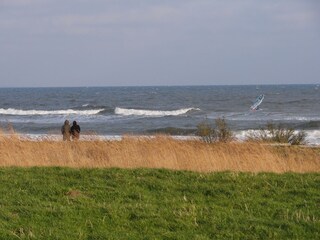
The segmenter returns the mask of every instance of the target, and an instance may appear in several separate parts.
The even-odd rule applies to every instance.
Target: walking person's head
[[[73,124],[74,126],[78,124],[77,123],[76,121],[73,121]]]
[[[67,125],[69,124],[69,120],[65,120],[64,124]]]

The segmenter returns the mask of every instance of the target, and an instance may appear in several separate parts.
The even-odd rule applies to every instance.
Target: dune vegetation
[[[320,172],[320,148],[315,148],[299,146],[278,145],[266,144],[259,142],[216,142],[208,144],[198,140],[179,140],[166,136],[143,137],[125,136],[120,140],[105,141],[97,140],[69,142],[47,140],[35,141],[22,139],[17,135],[0,135],[0,166],[3,167],[15,166],[20,167],[47,166],[54,166],[78,168],[110,168],[114,167],[123,168],[162,168],[176,170],[187,170],[199,172],[229,171],[242,172],[273,172],[277,173],[290,172],[304,173],[305,172]]]

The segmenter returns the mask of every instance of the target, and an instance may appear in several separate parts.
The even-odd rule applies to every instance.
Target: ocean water
[[[260,86],[216,86],[124,87],[52,88],[0,88],[0,127],[6,129],[10,124],[18,133],[34,135],[59,135],[61,126],[66,118],[71,121],[75,120],[80,124],[83,134],[95,134],[103,136],[113,136],[127,134],[152,134],[160,132],[175,135],[193,136],[198,124],[205,121],[214,123],[215,119],[224,117],[231,128],[239,139],[243,139],[248,131],[264,127],[270,122],[303,130],[308,134],[307,138],[310,144],[320,144],[320,85],[262,85]],[[251,111],[250,107],[259,94],[264,94],[265,98],[258,111]]]

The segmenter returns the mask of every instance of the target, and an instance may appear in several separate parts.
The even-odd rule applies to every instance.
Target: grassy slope
[[[204,239],[235,238],[256,239],[275,238],[320,239],[320,214],[319,210],[320,188],[320,174],[282,174],[216,173],[204,174],[180,171],[158,170],[86,169],[50,168],[0,168],[0,239],[142,239]]]

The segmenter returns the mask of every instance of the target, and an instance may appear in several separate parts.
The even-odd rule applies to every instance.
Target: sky
[[[320,84],[320,0],[314,0],[94,0],[0,0],[0,87],[129,86],[207,85],[276,84]]]

